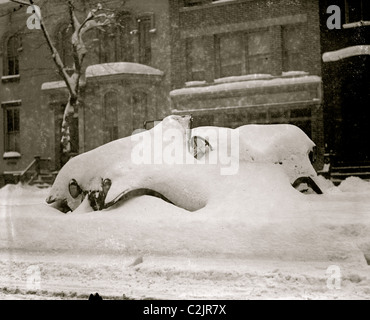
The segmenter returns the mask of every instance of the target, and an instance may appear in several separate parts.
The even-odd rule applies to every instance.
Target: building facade
[[[358,47],[368,44],[368,28],[366,12],[367,1],[338,0],[337,5],[341,8],[342,28],[338,30],[329,30],[326,23],[328,18],[327,7],[335,3],[323,0],[130,0],[124,1],[108,0],[100,2],[115,13],[117,22],[103,30],[93,29],[86,37],[88,52],[84,64],[79,107],[75,112],[71,133],[72,155],[88,151],[110,141],[130,135],[133,131],[170,114],[193,114],[194,126],[209,125],[232,127],[248,124],[290,123],[299,126],[316,144],[317,161],[314,165],[318,171],[323,167],[324,154],[332,153],[342,160],[369,160],[370,148],[363,138],[369,136],[368,113],[369,89],[368,54],[355,54]],[[37,156],[48,160],[50,170],[58,170],[66,161],[60,147],[60,128],[68,93],[64,83],[59,76],[41,31],[25,27],[28,16],[25,7],[12,3],[0,4],[0,76],[0,98],[2,110],[0,114],[0,174],[3,184],[24,173]],[[68,70],[72,65],[71,47],[69,41],[71,34],[66,6],[59,1],[49,0],[40,3],[42,14],[51,36]],[[76,11],[81,18],[99,1],[76,1]],[[356,46],[355,53],[340,59],[332,52]]]
[[[322,97],[319,1],[291,0],[262,0],[258,1],[242,0],[177,0],[171,2],[172,58],[172,90],[170,94],[172,101],[172,113],[179,114],[191,113],[195,120],[193,125],[212,125],[235,127],[249,123],[289,123],[300,126],[316,144],[318,157],[317,168],[322,167],[322,156],[324,152],[324,138]]]
[[[84,152],[115,139],[130,135],[135,129],[143,127],[143,121],[162,118],[170,112],[170,101],[166,94],[170,89],[170,53],[169,6],[166,0],[147,1],[143,0],[113,1],[99,1],[104,7],[114,12],[116,19],[111,25],[102,29],[91,29],[85,36],[88,53],[84,62],[79,108],[75,112],[73,123],[71,127],[71,151],[72,155]],[[58,170],[68,160],[63,157],[60,145],[62,117],[68,96],[67,90],[59,75],[41,30],[27,28],[26,23],[30,15],[26,13],[27,8],[18,4],[7,3],[0,5],[0,38],[1,42],[0,65],[1,82],[0,87],[1,111],[0,120],[2,129],[0,135],[0,170],[3,182],[14,181],[14,176],[19,176],[33,163],[36,156],[48,160],[50,170]],[[63,2],[52,0],[39,3],[45,24],[53,41],[59,52],[68,72],[73,62],[70,42],[71,32],[67,5]],[[75,2],[77,16],[82,20],[90,9],[94,8],[98,1],[81,1]]]
[[[325,139],[333,164],[341,167],[346,166],[363,167],[370,166],[370,107],[370,2],[361,0],[357,1],[340,0],[336,1],[321,1],[321,37],[323,57],[324,117],[326,132]],[[340,11],[336,19],[340,28],[329,29],[326,24],[327,16],[325,8],[335,4]]]

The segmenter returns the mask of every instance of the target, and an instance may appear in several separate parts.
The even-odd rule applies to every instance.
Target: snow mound
[[[340,192],[331,180],[324,177],[320,175],[318,175],[315,180],[315,181],[323,192],[326,193],[335,193]]]
[[[239,128],[240,134],[244,149],[251,158],[251,160],[256,162],[280,164],[289,177],[292,184],[299,176],[307,176],[316,177],[316,173],[310,162],[308,155],[315,145],[300,128],[292,125],[280,124],[282,125],[247,125]]]
[[[74,210],[81,204],[82,198],[73,199],[68,190],[69,183],[73,178],[84,192],[102,192],[102,181],[109,179],[112,183],[104,201],[106,208],[127,195],[147,190],[152,190],[177,206],[190,211],[200,210],[206,206],[220,206],[230,196],[236,199],[241,197],[252,199],[253,195],[258,199],[265,196],[269,199],[275,195],[279,198],[284,197],[294,197],[297,192],[290,185],[301,176],[316,178],[316,174],[309,160],[308,154],[315,144],[298,127],[291,125],[247,125],[234,129],[218,127],[202,127],[190,129],[190,116],[169,116],[152,129],[107,144],[72,159],[63,167],[50,191],[48,203],[66,201],[70,209]],[[201,141],[208,141],[209,145],[196,146],[197,157],[194,157],[194,140],[196,136]],[[270,193],[263,190],[270,190],[273,185],[274,190]]]
[[[344,181],[343,180],[337,188],[343,192],[348,192],[365,193],[369,193],[370,191],[370,182],[368,181],[362,180],[360,177],[347,177]]]
[[[17,184],[8,184],[0,189],[0,204],[5,205],[9,204],[16,205],[20,205],[24,203],[31,204],[41,204],[45,203],[45,198],[49,192],[50,188],[45,188],[41,189],[34,186],[19,183]],[[11,204],[10,199],[13,199]]]

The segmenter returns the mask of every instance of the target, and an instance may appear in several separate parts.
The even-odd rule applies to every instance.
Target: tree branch
[[[10,0],[11,2],[27,6],[29,6],[33,5],[33,1],[31,4],[31,0],[29,3],[19,0]]]

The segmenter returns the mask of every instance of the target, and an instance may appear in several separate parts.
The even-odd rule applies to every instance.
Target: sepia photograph
[[[139,312],[144,319],[154,315],[163,317],[230,315],[229,300],[369,300],[370,294],[370,0],[0,0],[0,300],[150,300]],[[182,309],[172,304],[156,305],[153,301],[194,301]],[[219,302],[206,305],[205,300]]]

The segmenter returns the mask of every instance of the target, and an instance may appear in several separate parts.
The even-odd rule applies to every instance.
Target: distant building
[[[299,126],[317,145],[318,160],[316,164],[317,168],[321,168],[324,151],[324,131],[323,124],[319,6],[319,0],[273,0],[248,1],[236,0],[175,0],[170,2],[172,49],[172,90],[170,94],[172,102],[172,113],[179,114],[191,113],[194,117],[194,125],[212,125],[235,127],[245,124],[289,123]]]
[[[337,163],[354,162],[363,165],[370,161],[369,130],[369,55],[367,49],[369,42],[369,0],[255,0],[127,0],[124,5],[118,0],[99,1],[116,13],[119,23],[105,30],[92,30],[88,37],[89,52],[86,58],[83,78],[81,82],[81,104],[76,112],[71,130],[72,155],[82,153],[115,139],[130,135],[135,129],[143,128],[145,122],[161,119],[170,114],[193,114],[194,126],[209,125],[235,127],[246,124],[289,123],[297,125],[315,142],[317,149],[316,170],[323,168],[325,154]],[[60,130],[63,111],[68,95],[65,85],[57,73],[48,48],[40,30],[30,30],[26,28],[27,15],[26,8],[14,3],[0,4],[0,99],[2,110],[0,114],[0,183],[15,181],[30,167],[40,165],[33,160],[37,156],[47,162],[50,171],[59,170],[68,159],[63,158],[60,145]],[[66,7],[61,1],[47,0],[40,5],[49,32],[67,66],[72,64],[69,40],[71,34]],[[342,30],[329,30],[326,25],[328,5],[337,4],[342,10]],[[85,1],[76,1],[80,14],[92,7]]]
[[[75,114],[75,120],[71,127],[71,141],[72,155],[87,151],[110,141],[129,135],[137,128],[143,128],[144,121],[162,118],[170,112],[170,101],[168,97],[171,82],[170,61],[171,57],[170,40],[169,6],[167,0],[127,0],[122,7],[122,1],[100,1],[104,7],[114,10],[118,22],[105,30],[93,29],[86,36],[89,51],[85,59],[84,68],[84,75],[81,81],[81,104]],[[27,18],[26,7],[11,3],[0,4],[0,39],[1,43],[0,64],[0,98],[2,110],[0,117],[0,172],[4,182],[16,181],[28,167],[35,166],[34,157],[38,156],[45,160],[49,158],[48,165],[49,170],[58,170],[68,159],[63,158],[60,145],[60,133],[62,117],[68,94],[65,84],[58,75],[41,30],[29,30],[26,25]],[[68,69],[73,64],[70,41],[71,33],[67,6],[60,1],[50,0],[40,3],[42,14],[49,32]],[[76,6],[81,17],[94,5],[84,1],[77,1]]]
[[[367,167],[370,172],[370,36],[370,1],[366,0],[349,1],[345,0],[322,0],[321,5],[321,36],[323,59],[324,111],[324,120],[326,132],[325,139],[327,146],[327,151],[330,152],[331,160],[336,167]],[[329,30],[326,25],[327,14],[325,9],[330,5],[337,5],[341,10],[341,28]]]

